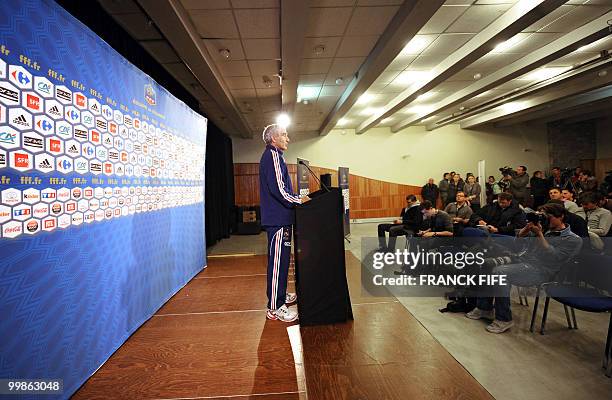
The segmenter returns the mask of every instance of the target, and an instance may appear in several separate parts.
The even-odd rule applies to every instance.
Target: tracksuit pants
[[[279,308],[285,304],[289,264],[290,258],[292,234],[292,227],[290,226],[271,226],[265,227],[268,239],[268,255],[267,278],[267,285],[268,309],[275,310]]]

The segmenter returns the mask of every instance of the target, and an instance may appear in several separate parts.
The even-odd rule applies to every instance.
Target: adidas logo
[[[13,121],[13,123],[27,127],[29,127],[29,124],[23,114],[18,115]]]
[[[96,111],[100,110],[99,109],[96,103],[93,103],[91,107],[92,110]]]
[[[43,161],[39,163],[39,168],[44,169],[48,169],[52,168],[52,166],[49,162],[48,159],[44,159]]]
[[[58,108],[54,105],[49,109],[49,113],[59,116],[61,115],[61,114]]]
[[[79,152],[75,145],[72,145],[68,150],[68,152],[76,154],[79,154]]]

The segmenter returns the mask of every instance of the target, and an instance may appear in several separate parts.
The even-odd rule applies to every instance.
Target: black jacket
[[[530,179],[531,193],[534,197],[548,197],[549,180],[543,178],[539,178],[534,176]]]
[[[464,182],[463,180],[459,180],[456,185],[454,181],[449,182],[448,199],[447,201],[455,201],[457,192],[463,191],[464,187]]]
[[[514,236],[515,234],[515,230],[523,228],[526,224],[526,219],[525,214],[518,206],[518,204],[512,201],[510,206],[505,209],[502,209],[497,202],[491,204],[481,208],[474,213],[471,217],[469,223],[470,226],[476,226],[480,220],[484,220],[489,225],[491,225],[497,228],[499,234]]]
[[[439,191],[438,186],[435,184],[429,185],[431,184],[427,184],[423,186],[421,191],[421,195],[424,200],[428,200],[432,202],[432,203],[435,208],[437,197],[438,199]]]
[[[421,228],[423,220],[423,215],[421,211],[420,203],[417,202],[411,206],[406,210],[406,208],[402,209],[400,216],[402,220],[402,224],[408,229],[412,230],[416,232]]]

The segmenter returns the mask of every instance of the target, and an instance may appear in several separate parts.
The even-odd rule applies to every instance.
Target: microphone
[[[324,184],[320,181],[320,180],[312,170],[303,160],[299,160],[298,163],[306,167],[310,173],[324,189],[328,192],[330,192],[330,189]]]

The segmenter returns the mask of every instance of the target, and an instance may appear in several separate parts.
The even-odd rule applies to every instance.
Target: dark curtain
[[[229,237],[231,224],[230,214],[234,203],[234,183],[233,166],[232,143],[231,139],[213,125],[209,125],[206,148],[205,194],[206,214],[206,236],[207,246],[214,244],[220,239]]]
[[[93,31],[124,57],[141,70],[150,76],[158,83],[163,86],[175,96],[197,112],[201,113],[198,100],[193,96],[178,82],[134,39],[109,15],[105,11],[97,1],[69,0],[56,0],[56,2]],[[230,214],[234,201],[232,141],[209,120],[208,125],[205,181],[205,197],[206,233],[207,247],[223,238],[230,236]]]

